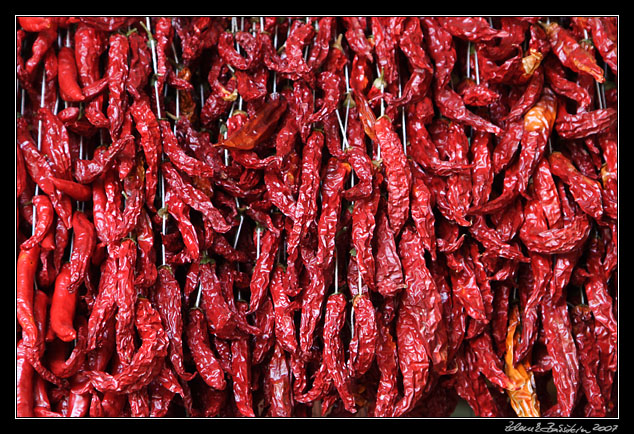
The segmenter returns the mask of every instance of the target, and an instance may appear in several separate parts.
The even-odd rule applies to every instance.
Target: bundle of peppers
[[[16,17],[16,416],[21,417],[450,417],[462,399],[481,417],[610,417],[617,414],[618,181],[617,17],[219,17]]]

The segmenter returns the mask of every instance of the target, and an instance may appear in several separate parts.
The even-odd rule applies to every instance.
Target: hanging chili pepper
[[[605,417],[606,413],[606,408],[600,387],[597,378],[597,373],[599,365],[599,357],[594,330],[593,320],[591,311],[588,306],[576,305],[570,310],[570,314],[573,334],[579,355],[581,388],[587,400],[584,410],[585,417]]]
[[[155,376],[159,374],[163,359],[167,354],[167,337],[161,323],[160,317],[157,311],[153,309],[149,301],[143,297],[139,297],[136,302],[136,308],[134,321],[138,335],[142,341],[140,348],[136,351],[130,363],[122,366],[121,370],[113,375],[103,371],[87,371],[86,374],[89,378],[93,387],[100,392],[108,392],[127,393],[137,391],[146,386]]]
[[[234,400],[240,414],[245,417],[256,417],[255,413],[253,409],[253,396],[251,387],[251,352],[248,339],[245,337],[239,337],[231,341],[231,375],[233,384]],[[239,311],[246,313],[248,307],[245,302],[238,302],[236,304]]]
[[[38,333],[33,314],[34,281],[35,275],[37,269],[40,250],[39,245],[35,245],[32,249],[25,250],[21,250],[16,265],[16,280],[17,284],[16,291],[16,316],[22,330],[22,340],[25,347],[30,349],[35,347],[38,339]]]
[[[555,303],[547,297],[540,305],[542,321],[546,335],[546,345],[553,362],[552,371],[553,379],[557,392],[557,410],[564,418],[571,415],[577,395],[579,384],[579,362],[577,350],[572,334],[568,308],[564,300]]]
[[[228,232],[232,227],[227,223],[222,214],[211,202],[207,196],[200,190],[185,181],[169,161],[162,164],[163,173],[172,190],[177,193],[180,199],[189,206],[194,209],[201,212],[217,232],[224,233]]]
[[[345,34],[346,40],[353,51],[361,58],[363,58],[370,62],[373,62],[373,47],[371,43],[365,35],[365,32],[367,28],[367,17],[342,17],[342,21],[346,29]]]
[[[29,362],[26,355],[29,350],[22,339],[17,343],[16,352],[16,417],[20,418],[25,417],[34,417],[34,383],[36,374],[33,368]]]
[[[226,381],[224,376],[224,372],[220,365],[218,360],[212,351],[210,345],[204,313],[199,309],[191,309],[189,312],[189,318],[185,328],[187,339],[187,344],[197,367],[197,371],[206,384],[218,390],[224,390],[226,386]]]
[[[264,383],[264,389],[267,403],[269,404],[268,413],[269,417],[292,417],[293,406],[291,381],[289,364],[285,353],[281,345],[276,341],[273,346],[274,348],[272,356],[267,364],[266,375]]]
[[[528,359],[524,359],[519,363],[514,362],[514,349],[520,336],[515,332],[520,322],[518,305],[513,305],[510,312],[509,317],[508,331],[505,339],[506,351],[504,357],[505,362],[504,371],[518,389],[514,390],[506,389],[510,399],[510,403],[516,413],[520,417],[540,417],[540,403],[537,397],[534,374],[529,370],[530,362]]]
[[[375,358],[378,337],[376,311],[369,294],[363,292],[356,295],[352,301],[352,308],[354,311],[354,319],[353,334],[349,347],[349,356],[347,364],[350,375],[354,378],[358,378],[368,372]]]
[[[373,416],[378,417],[392,416],[392,412],[398,396],[398,380],[399,364],[398,359],[397,344],[393,338],[390,329],[390,324],[391,320],[387,317],[385,308],[387,303],[393,303],[394,299],[390,298],[385,300],[383,305],[379,306],[377,313],[377,335],[376,360],[380,375],[379,383],[377,389],[375,406]]]
[[[36,211],[35,212],[37,219],[33,232],[30,238],[20,244],[20,250],[29,250],[36,246],[36,244],[41,243],[51,227],[53,222],[54,214],[54,210],[50,200],[44,195],[38,195],[33,197],[32,201]]]
[[[556,22],[551,22],[543,25],[547,35],[553,52],[559,59],[563,65],[575,72],[580,73],[586,73],[592,76],[597,82],[602,83],[605,81],[603,70],[597,65],[595,60],[592,55],[582,48],[572,35],[569,30],[561,26]]]
[[[508,36],[506,30],[499,30],[491,27],[486,19],[482,17],[438,17],[437,20],[440,25],[454,36],[466,39],[473,42],[480,42],[489,41],[495,38],[504,38]]]
[[[68,342],[73,340],[77,337],[77,333],[73,324],[74,320],[78,295],[76,289],[71,283],[71,272],[70,263],[65,263],[62,267],[55,281],[55,289],[51,300],[50,323],[50,327],[61,340]]]
[[[276,345],[280,345],[285,351],[291,354],[295,353],[297,349],[297,341],[295,329],[296,329],[291,309],[291,300],[286,291],[284,278],[286,271],[282,265],[278,263],[273,268],[270,285],[270,293],[274,305],[275,327],[275,333]]]
[[[381,155],[385,170],[385,178],[387,187],[388,197],[387,207],[390,225],[395,234],[399,234],[407,218],[407,211],[409,208],[409,195],[411,183],[411,174],[403,150],[403,146],[394,129],[391,121],[386,115],[378,118],[374,126],[378,142],[381,147]]]
[[[345,317],[347,302],[343,293],[339,292],[330,295],[327,300],[324,319],[323,338],[324,345],[323,350],[323,360],[324,364],[327,368],[328,373],[340,396],[347,411],[355,414],[357,410],[354,396],[351,389],[351,382],[348,372],[345,368],[345,357],[341,337],[341,331],[345,321]]]

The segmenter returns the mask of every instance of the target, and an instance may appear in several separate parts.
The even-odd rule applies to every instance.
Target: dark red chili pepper
[[[404,229],[399,245],[399,251],[404,270],[406,287],[401,298],[398,313],[396,326],[399,363],[403,377],[404,396],[395,409],[394,415],[401,415],[408,411],[421,394],[428,380],[430,364],[437,361],[440,354],[434,354],[432,346],[436,338],[436,331],[441,320],[441,298],[435,282],[424,261],[424,249],[420,237],[410,225]],[[422,348],[412,351],[414,345],[422,345]]]
[[[291,374],[288,360],[281,344],[275,341],[272,356],[268,362],[265,376],[264,386],[266,401],[269,406],[267,414],[271,417],[292,417],[293,407],[291,378]]]
[[[46,358],[52,372],[57,376],[61,378],[67,378],[75,376],[80,370],[86,358],[86,351],[85,347],[86,343],[87,322],[85,318],[81,317],[78,321],[77,334],[76,340],[70,353],[67,358],[67,352],[68,344],[60,340],[56,339],[48,343],[48,347],[46,353]]]
[[[543,25],[551,45],[552,51],[566,67],[577,73],[586,73],[593,77],[597,82],[602,83],[605,81],[604,72],[596,63],[596,61],[590,53],[583,49],[568,29],[561,26],[556,22],[552,22]]]
[[[599,366],[599,357],[594,328],[594,323],[591,311],[588,306],[580,305],[576,305],[570,310],[570,314],[573,334],[579,355],[581,388],[587,400],[584,410],[585,417],[605,417],[606,413],[606,407],[598,381],[597,377],[597,373]]]
[[[134,136],[130,135],[123,135],[108,146],[101,146],[96,149],[92,159],[76,159],[74,165],[74,177],[79,183],[86,184],[93,183],[98,177],[109,169],[117,156],[130,142],[134,142]]]
[[[384,304],[380,306],[377,312],[377,332],[376,361],[380,374],[379,383],[377,387],[376,400],[373,415],[375,417],[391,417],[393,409],[398,397],[398,379],[399,371],[397,345],[391,333],[391,320],[387,317],[385,308],[387,303],[393,303],[394,299],[385,299]]]
[[[84,100],[84,95],[78,81],[78,75],[74,52],[74,50],[68,47],[63,47],[59,49],[58,56],[58,78],[60,97],[64,100],[70,102],[80,102]]]
[[[270,297],[268,297],[262,302],[260,308],[254,313],[254,326],[260,330],[259,334],[253,337],[252,344],[252,365],[261,365],[269,355],[275,341],[275,326],[274,307]]]
[[[108,62],[106,70],[106,75],[108,79],[109,99],[106,111],[109,123],[109,128],[110,136],[115,140],[119,137],[121,126],[123,122],[123,115],[126,110],[127,100],[124,98],[125,94],[125,85],[129,71],[127,59],[128,57],[129,45],[127,37],[121,34],[112,34],[109,38]]]
[[[389,224],[388,216],[381,205],[377,215],[376,234],[376,252],[374,257],[376,274],[375,275],[375,281],[377,290],[382,296],[387,297],[394,296],[407,285],[405,285],[401,262],[398,253],[395,240],[396,235]],[[384,201],[379,204],[384,206]]]
[[[287,106],[286,99],[279,97],[272,100],[264,105],[238,130],[222,141],[217,145],[227,148],[248,150],[252,149],[261,141],[265,139],[272,133],[285,110]]]
[[[34,408],[35,401],[34,394],[34,386],[36,377],[36,373],[27,358],[28,348],[21,339],[17,344],[16,351],[16,417],[20,418],[25,417],[35,417]]]
[[[205,314],[200,309],[191,309],[189,312],[189,319],[186,325],[185,330],[187,338],[187,345],[191,353],[196,365],[197,371],[206,384],[218,390],[224,390],[226,386],[226,381],[224,376],[224,372],[217,358],[211,349],[205,318]]]
[[[223,233],[227,232],[233,227],[227,223],[222,214],[211,202],[210,200],[203,192],[187,182],[169,162],[164,162],[161,166],[165,177],[170,186],[178,195],[182,201],[192,208],[202,213],[205,218],[210,222],[212,226],[217,232]]]
[[[555,302],[547,297],[540,305],[541,309],[541,318],[546,336],[546,345],[553,362],[552,369],[553,382],[557,391],[557,410],[562,417],[570,417],[576,400],[579,384],[579,359],[572,332],[568,309],[565,299]]]
[[[245,417],[255,417],[255,413],[253,409],[253,397],[251,381],[251,351],[248,338],[244,337],[239,337],[231,341],[231,373],[235,403],[240,414]],[[246,313],[248,307],[246,302],[237,302],[236,306],[240,312]]]
[[[86,373],[95,389],[102,392],[108,392],[127,393],[137,391],[146,386],[160,371],[163,359],[167,356],[168,346],[167,337],[161,323],[160,316],[147,299],[139,297],[136,302],[136,308],[134,321],[138,335],[142,342],[140,347],[135,353],[129,364],[124,364],[119,372],[113,375],[103,371],[87,371]]]
[[[129,72],[126,81],[126,91],[136,100],[142,98],[143,90],[148,82],[152,69],[152,63],[151,52],[146,38],[137,32],[133,32],[128,36],[128,40],[130,48],[130,63]]]
[[[40,247],[36,244],[32,249],[25,250],[21,250],[16,263],[16,317],[22,330],[22,341],[24,346],[31,349],[36,347],[38,336],[38,330],[35,322],[33,308],[35,276],[37,268],[40,251]]]
[[[117,266],[116,276],[117,282],[117,286],[114,299],[117,307],[116,318],[116,343],[117,353],[122,362],[126,365],[130,363],[133,357],[135,348],[134,340],[135,306],[137,298],[137,292],[134,283],[134,275],[137,252],[136,243],[130,239],[125,239],[116,246]]]
[[[29,76],[32,76],[38,66],[46,54],[57,38],[57,25],[53,25],[39,31],[31,47],[31,57],[25,62],[25,69]]]
[[[55,289],[51,300],[50,319],[50,327],[61,340],[65,342],[69,342],[73,340],[78,336],[74,326],[74,320],[78,297],[78,293],[71,283],[71,270],[70,263],[65,263],[61,268],[59,273],[55,281]]]
[[[381,147],[381,155],[385,171],[385,178],[388,194],[387,209],[390,225],[396,236],[399,234],[408,216],[410,188],[412,175],[403,150],[403,146],[394,129],[391,120],[385,116],[381,116],[377,120],[374,126],[378,142]]]
[[[327,369],[329,375],[340,396],[347,411],[355,414],[357,410],[355,400],[351,387],[351,379],[345,365],[345,357],[343,345],[341,338],[341,331],[345,322],[345,318],[347,302],[344,293],[339,292],[330,295],[326,303],[326,309],[324,318],[323,335],[323,362]]]
[[[504,38],[508,36],[506,30],[499,30],[491,27],[488,21],[483,17],[437,17],[436,19],[441,26],[454,36],[474,42],[480,42],[489,41],[495,38]]]
[[[182,340],[183,326],[181,295],[181,289],[172,269],[170,266],[163,266],[158,268],[158,284],[153,295],[155,304],[163,323],[168,340],[169,356],[172,365],[177,375],[186,381],[192,380],[193,374],[185,372]]]
[[[516,390],[516,386],[512,380],[504,373],[502,363],[495,353],[493,347],[493,342],[489,333],[484,332],[469,341],[468,351],[472,353],[472,357],[476,364],[474,367],[477,369],[493,384],[500,388],[513,391]]]
[[[371,299],[368,293],[359,293],[352,299],[352,308],[354,311],[353,335],[349,345],[349,356],[347,364],[349,373],[353,378],[358,378],[365,374],[370,368],[375,359],[378,337],[376,311]]]
[[[570,139],[577,139],[604,132],[616,124],[618,118],[618,114],[616,110],[612,108],[599,109],[591,111],[587,111],[572,115],[566,112],[563,104],[558,107],[560,107],[555,124],[555,129],[561,138]]]
[[[500,98],[500,95],[484,83],[477,84],[472,78],[466,78],[460,82],[456,88],[457,92],[467,106],[485,107],[490,105]]]
[[[355,202],[352,214],[352,229],[351,231],[352,243],[355,249],[356,259],[363,281],[371,290],[375,290],[375,262],[371,247],[376,225],[376,221],[375,217],[378,209],[380,197],[380,186],[382,182],[382,175],[375,169],[373,180],[373,190],[371,194],[368,198],[359,200]]]
[[[280,345],[287,353],[294,354],[297,350],[296,328],[291,309],[291,300],[286,291],[284,278],[286,270],[281,264],[277,264],[273,269],[269,289],[274,306],[275,328],[275,335],[276,343]]]
[[[342,21],[346,29],[345,34],[346,40],[353,51],[361,58],[363,58],[370,62],[373,62],[373,46],[366,36],[365,32],[367,28],[367,17],[342,17]]]
[[[257,227],[254,236],[254,243],[260,243],[260,255],[257,259],[254,267],[250,282],[250,296],[248,313],[256,312],[260,306],[265,300],[269,287],[271,272],[273,268],[279,246],[279,238],[274,232],[267,230],[259,236],[257,232],[262,232],[262,228]]]
[[[52,225],[55,214],[51,201],[44,195],[38,195],[33,197],[32,201],[35,208],[35,213],[37,220],[33,229],[33,233],[30,238],[20,244],[20,250],[29,250],[36,246],[37,244],[42,242]]]

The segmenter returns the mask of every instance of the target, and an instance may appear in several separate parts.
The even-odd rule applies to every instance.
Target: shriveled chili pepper
[[[189,312],[189,318],[185,328],[187,339],[187,344],[197,367],[197,371],[206,384],[218,390],[224,390],[226,386],[226,381],[224,376],[224,372],[217,358],[211,350],[204,313],[199,309],[191,309]]]
[[[278,97],[265,104],[238,130],[222,141],[218,145],[226,148],[251,150],[261,141],[268,137],[273,131],[282,115],[286,109],[287,105],[285,98]]]
[[[485,320],[486,316],[482,299],[482,295],[475,279],[475,274],[472,267],[466,261],[465,255],[459,250],[446,254],[447,264],[451,271],[451,279],[454,287],[454,291],[459,298],[467,313],[471,317],[476,320]]]
[[[55,289],[51,300],[50,323],[50,327],[61,340],[68,342],[73,340],[78,336],[74,326],[74,320],[78,296],[77,292],[71,283],[71,270],[70,263],[65,263],[62,267],[55,281]]]
[[[302,165],[299,196],[295,205],[295,215],[293,227],[287,238],[287,251],[289,256],[293,255],[296,251],[302,237],[302,232],[306,226],[315,216],[317,212],[317,194],[319,189],[320,177],[319,171],[322,159],[322,150],[324,142],[324,135],[320,132],[314,131],[308,139],[302,153]]]
[[[57,36],[57,25],[53,25],[39,31],[31,47],[31,55],[25,64],[25,68],[28,75],[32,76],[38,66],[46,54],[49,49],[56,40]]]
[[[602,83],[605,81],[604,72],[596,63],[596,61],[591,54],[584,50],[570,32],[569,30],[561,26],[555,21],[543,25],[547,35],[553,52],[559,59],[563,65],[578,73],[586,73],[592,76],[597,82]]]
[[[404,396],[394,411],[394,415],[399,415],[407,412],[421,394],[428,380],[430,364],[437,361],[439,354],[434,354],[432,346],[436,336],[436,331],[441,320],[441,298],[435,282],[424,260],[424,249],[419,236],[411,226],[406,226],[401,236],[399,251],[404,271],[406,287],[401,298],[396,324],[397,336],[397,346],[405,345],[399,352],[399,363],[403,378]],[[409,354],[413,345],[421,345],[424,347]]]
[[[506,389],[510,399],[510,403],[516,413],[520,417],[540,417],[540,403],[537,397],[534,374],[529,369],[530,365],[530,361],[525,358],[519,363],[514,362],[514,349],[520,336],[516,332],[517,327],[520,323],[519,312],[517,305],[513,305],[509,314],[508,329],[505,341],[504,370],[509,379],[511,379],[518,389],[514,390]]]
[[[165,177],[167,181],[183,202],[202,213],[216,231],[222,233],[228,232],[232,226],[227,223],[222,214],[211,202],[207,196],[200,190],[185,181],[172,164],[168,162],[164,162],[161,166]]]
[[[576,399],[579,386],[579,362],[577,349],[573,337],[567,304],[562,300],[555,302],[547,296],[545,302],[540,304],[542,321],[546,335],[546,345],[553,362],[552,371],[553,379],[557,392],[557,408],[562,417],[566,417],[571,415]]]
[[[391,416],[394,405],[398,397],[398,361],[397,344],[391,334],[390,320],[384,309],[389,302],[393,303],[393,299],[385,299],[384,304],[380,306],[377,312],[377,332],[376,361],[380,374],[379,383],[377,387],[377,396],[373,413],[373,417],[380,417]]]
[[[117,285],[114,299],[117,307],[116,318],[116,347],[118,356],[124,364],[131,363],[134,353],[135,348],[134,341],[135,307],[137,298],[137,294],[134,282],[135,265],[137,253],[136,245],[134,241],[130,239],[125,239],[117,245],[116,258],[117,256],[117,269],[116,273]]]
[[[149,301],[143,297],[139,297],[136,304],[135,322],[137,331],[142,341],[141,345],[135,354],[130,364],[124,365],[119,372],[113,375],[102,371],[90,371],[86,372],[94,388],[102,392],[108,392],[127,393],[137,391],[146,386],[155,376],[159,374],[163,359],[167,354],[167,338],[157,311],[153,309]]]
[[[20,244],[20,249],[25,250],[29,250],[42,241],[52,226],[54,215],[54,210],[50,200],[44,195],[38,195],[33,197],[32,201],[36,211],[37,220],[33,229],[33,233],[29,239]]]
[[[578,350],[580,366],[580,374],[581,388],[587,400],[584,410],[585,417],[604,417],[606,414],[606,407],[600,386],[597,379],[597,373],[599,366],[599,357],[594,330],[594,323],[591,311],[588,306],[580,305],[576,305],[570,310],[570,314],[574,339]]]
[[[80,102],[84,100],[84,95],[78,81],[78,75],[74,52],[73,48],[65,47],[61,47],[58,53],[58,80],[60,93],[60,97],[64,100],[70,102]]]
[[[294,318],[290,309],[291,301],[285,290],[284,284],[285,270],[281,264],[276,264],[273,269],[269,289],[274,306],[275,328],[275,333],[276,345],[280,345],[286,352],[294,354],[298,348]]]
[[[504,38],[508,36],[506,31],[493,28],[485,18],[481,17],[438,17],[437,20],[441,26],[454,36],[476,42],[480,42],[489,41],[495,38]]]
[[[92,159],[79,159],[75,160],[73,175],[77,181],[83,184],[88,184],[92,183],[113,164],[115,158],[129,143],[134,141],[134,136],[130,135],[122,135],[119,139],[114,141],[111,145],[100,147],[96,149]]]
[[[23,339],[17,343],[16,350],[16,417],[20,418],[27,417],[35,417],[34,408],[35,401],[34,396],[34,388],[36,376],[37,375],[27,358],[27,353],[29,350],[25,345]]]
[[[268,413],[271,417],[292,417],[293,405],[291,379],[291,373],[287,356],[280,344],[276,342],[274,345],[273,353],[267,365],[266,376],[264,382],[264,389],[267,403],[269,404]]]
[[[377,216],[376,239],[375,270],[376,270],[375,279],[377,290],[384,297],[394,296],[407,285],[405,285],[401,263],[398,253],[395,240],[396,235],[390,226],[386,212],[382,209],[380,209]]]
[[[125,85],[127,78],[129,69],[127,60],[129,48],[128,38],[121,34],[112,34],[109,38],[108,63],[106,73],[108,80],[109,97],[108,104],[106,111],[108,117],[110,134],[113,139],[118,139],[127,102],[125,98]]]
[[[244,337],[240,337],[231,341],[231,374],[233,385],[234,399],[239,412],[242,416],[249,417],[255,417],[255,413],[253,409],[253,397],[251,381],[251,352],[248,338]],[[248,308],[245,302],[237,302],[237,309],[245,313]]]
[[[128,40],[130,48],[130,55],[129,72],[126,79],[126,91],[136,99],[140,99],[142,96],[143,89],[148,82],[152,69],[151,61],[152,61],[150,48],[148,46],[146,38],[137,32],[133,32],[128,36]]]
[[[617,122],[618,115],[615,109],[608,107],[608,108],[582,112],[574,115],[565,112],[564,106],[560,104],[560,108],[555,125],[555,129],[562,138],[571,139],[581,138],[606,131]]]
[[[354,323],[353,334],[349,347],[349,356],[347,364],[350,375],[355,379],[365,374],[370,368],[375,359],[378,336],[376,315],[377,316],[376,310],[368,293],[363,292],[356,295],[352,301],[352,309],[354,309]]]
[[[26,348],[35,348],[38,336],[38,331],[33,315],[34,281],[37,268],[40,250],[39,245],[36,244],[33,248],[26,250],[21,250],[18,257],[16,265],[16,316],[22,330],[22,341]]]
[[[158,268],[158,284],[154,293],[154,300],[156,307],[164,325],[166,334],[169,340],[168,346],[169,350],[169,358],[174,369],[177,375],[187,382],[193,378],[193,374],[187,373],[185,369],[184,362],[182,337],[183,331],[183,319],[182,314],[181,291],[180,286],[174,275],[173,268],[167,265]]]
[[[387,207],[390,225],[395,234],[399,234],[407,218],[407,211],[409,208],[409,195],[411,183],[411,174],[410,169],[403,151],[403,146],[394,129],[391,121],[386,115],[378,118],[374,126],[378,142],[381,147],[381,155],[385,171],[385,179],[387,187],[388,197]]]
[[[263,301],[264,301],[269,288],[271,273],[274,266],[277,251],[279,247],[279,237],[274,233],[267,229],[261,236],[261,240],[256,240],[255,243],[260,242],[260,255],[257,259],[253,271],[250,282],[250,287],[249,314],[257,311]],[[256,228],[256,231],[262,231],[262,228]],[[254,237],[258,237],[257,232]]]
[[[373,59],[373,49],[372,45],[366,36],[365,33],[367,26],[367,17],[342,17],[342,21],[346,30],[345,33],[346,40],[353,51],[359,56],[371,62]]]
[[[501,361],[495,354],[493,348],[493,342],[489,333],[484,332],[469,341],[468,351],[472,352],[473,358],[476,362],[476,367],[487,379],[500,388],[509,391],[513,391],[517,388],[513,381],[506,374],[503,370]]]
[[[323,339],[324,344],[323,351],[323,361],[327,368],[328,373],[340,396],[347,411],[355,414],[357,410],[354,396],[351,389],[351,380],[348,371],[345,367],[345,358],[343,344],[341,338],[341,331],[344,325],[347,302],[344,293],[339,292],[330,295],[326,303],[326,309],[324,318]]]

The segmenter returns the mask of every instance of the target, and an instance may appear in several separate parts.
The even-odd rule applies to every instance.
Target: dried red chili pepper
[[[285,268],[280,264],[276,264],[273,269],[269,289],[274,306],[275,328],[275,333],[276,345],[280,345],[285,351],[291,354],[295,353],[298,347],[296,335],[296,329],[294,320],[291,309],[291,300],[286,292],[285,283]]]
[[[552,371],[553,379],[557,392],[557,411],[565,418],[571,415],[576,399],[579,386],[579,362],[577,349],[573,337],[567,303],[563,300],[556,302],[547,297],[540,305],[542,322],[546,336],[546,345],[553,362]]]
[[[120,371],[113,375],[106,372],[93,370],[85,372],[95,389],[102,392],[109,392],[126,393],[138,391],[147,385],[161,370],[163,358],[167,355],[167,338],[157,311],[153,309],[148,299],[139,296],[136,303],[135,322],[137,332],[142,341],[141,345],[132,358],[131,363],[123,365]]]
[[[373,45],[368,39],[365,34],[367,27],[367,17],[342,17],[342,21],[346,30],[345,33],[346,40],[353,51],[361,58],[363,58],[370,62],[373,62]]]
[[[43,195],[38,195],[33,197],[32,201],[35,208],[35,214],[37,218],[31,237],[20,244],[20,250],[28,250],[36,246],[36,244],[41,243],[49,231],[52,226],[53,220],[55,215],[53,207],[47,196]]]
[[[581,388],[587,400],[584,410],[585,417],[605,417],[606,413],[606,407],[600,386],[597,379],[597,373],[599,366],[599,357],[594,330],[594,323],[591,311],[588,306],[580,305],[576,305],[570,310],[570,314],[573,334],[579,355]]]
[[[359,293],[352,299],[352,308],[354,311],[354,317],[353,334],[349,346],[349,356],[347,364],[349,373],[353,378],[357,378],[365,374],[370,368],[375,358],[378,337],[376,311],[371,299],[368,293]]]
[[[451,278],[453,286],[453,291],[459,299],[467,313],[470,317],[476,320],[482,321],[486,319],[482,297],[480,289],[477,285],[473,268],[466,262],[466,258],[464,254],[460,249],[445,255],[447,264],[451,271]]]
[[[34,396],[34,384],[36,373],[28,360],[27,355],[28,349],[22,339],[17,343],[16,350],[16,417],[20,418],[25,417],[35,417],[34,408],[35,399]]]
[[[390,225],[396,236],[399,234],[408,216],[410,188],[412,175],[403,150],[403,146],[394,129],[391,120],[386,116],[381,116],[377,120],[374,126],[378,142],[381,147],[381,155],[385,171],[385,179],[387,187],[388,198],[387,207]]]
[[[274,264],[279,246],[279,238],[274,232],[267,230],[261,235],[261,239],[257,240],[259,234],[254,233],[255,243],[260,243],[260,255],[257,259],[254,267],[250,282],[250,296],[248,313],[256,312],[259,308],[262,302],[264,302],[269,288],[271,274]],[[262,229],[258,227],[256,230],[262,232]]]
[[[217,145],[227,148],[248,150],[252,149],[261,141],[267,138],[273,131],[287,106],[286,100],[281,98],[276,98],[265,104],[238,130],[222,141]]]
[[[77,80],[78,76],[77,68],[75,59],[74,50],[68,47],[60,47],[58,54],[58,80],[60,96],[63,100],[70,102],[80,102],[84,100],[84,95],[80,86]]]
[[[561,26],[555,22],[551,22],[543,25],[550,43],[552,51],[566,67],[577,73],[586,73],[593,77],[597,82],[602,83],[605,81],[604,72],[597,64],[593,56],[581,47],[569,30]]]
[[[405,346],[399,350],[399,363],[403,377],[403,384],[405,395],[394,410],[394,415],[404,414],[420,396],[428,380],[429,368],[432,363],[438,362],[439,354],[434,352],[432,346],[436,336],[436,331],[441,320],[441,298],[435,282],[424,261],[424,248],[420,238],[412,226],[406,226],[401,236],[399,251],[404,271],[406,287],[401,297],[396,324],[397,336],[397,344],[400,348],[402,339]],[[404,353],[411,350],[411,346],[418,343],[424,347],[411,354]]]
[[[483,17],[437,17],[438,23],[445,29],[454,36],[474,42],[480,42],[489,41],[495,38],[506,38],[508,35],[505,30],[499,30],[491,27],[488,21]]]
[[[341,331],[345,322],[345,318],[347,302],[344,293],[332,293],[327,299],[324,319],[323,336],[323,362],[333,383],[336,388],[346,410],[355,414],[357,410],[354,396],[351,389],[351,380],[348,371],[345,367],[345,357],[343,345],[341,338]]]
[[[206,384],[218,390],[224,390],[226,386],[226,381],[224,376],[224,372],[217,358],[211,349],[204,313],[199,309],[190,309],[189,316],[185,329],[188,347],[196,364],[197,371]]]
[[[391,417],[394,406],[398,397],[398,375],[399,371],[397,345],[391,333],[390,320],[385,308],[388,303],[394,303],[393,299],[385,299],[384,304],[380,306],[377,312],[377,332],[376,361],[380,374],[379,383],[377,387],[375,407],[374,406],[373,417]]]
[[[577,139],[604,132],[614,125],[618,119],[618,114],[616,110],[612,108],[608,108],[582,112],[574,115],[567,113],[563,105],[560,105],[560,109],[555,124],[555,129],[561,138],[570,139]]]
[[[540,416],[540,403],[537,396],[534,374],[529,370],[530,364],[529,359],[523,359],[518,365],[514,361],[514,349],[520,336],[515,332],[520,322],[519,315],[519,311],[517,305],[513,305],[509,314],[508,327],[508,331],[505,340],[505,347],[506,349],[504,357],[505,362],[504,371],[519,389],[515,390],[507,390],[510,399],[510,403],[517,415],[521,417],[536,417]]]
[[[234,400],[238,410],[243,417],[255,417],[255,413],[253,409],[253,397],[251,381],[251,350],[249,344],[249,340],[245,337],[239,337],[231,341],[231,375],[233,384]],[[246,302],[238,302],[236,307],[241,312],[245,314],[248,308]]]
[[[50,321],[50,327],[62,341],[69,342],[73,340],[78,336],[74,326],[74,320],[78,296],[76,289],[71,283],[71,272],[70,263],[65,263],[62,267],[55,281],[55,289],[51,300]]]
[[[269,406],[267,414],[271,417],[292,417],[293,407],[291,379],[289,363],[286,355],[282,347],[279,343],[275,342],[272,356],[268,362],[264,384],[265,397],[266,401]]]
[[[154,299],[154,303],[164,325],[166,334],[168,338],[169,358],[174,369],[177,375],[185,381],[191,380],[194,375],[186,372],[184,364],[183,347],[182,343],[183,325],[181,295],[181,290],[178,282],[171,267],[167,265],[158,268],[158,283],[156,286],[156,290],[153,294]]]
[[[32,249],[25,250],[21,250],[18,257],[16,265],[16,316],[22,330],[22,341],[26,348],[35,348],[38,337],[38,330],[33,316],[34,280],[38,264],[40,250],[39,245],[35,245]]]
[[[222,214],[211,202],[207,196],[203,192],[187,182],[169,162],[164,162],[161,166],[165,177],[170,186],[178,195],[181,200],[193,209],[199,210],[217,232],[224,233],[228,232],[232,226],[227,223]]]

